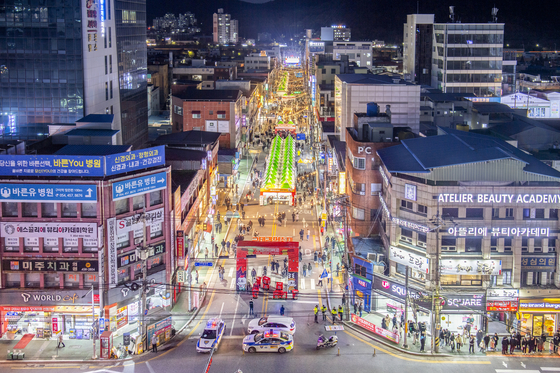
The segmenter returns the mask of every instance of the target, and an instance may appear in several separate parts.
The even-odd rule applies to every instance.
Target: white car
[[[283,353],[292,350],[294,346],[293,340],[293,336],[287,333],[276,330],[263,333],[253,334],[246,336],[243,341],[243,350],[250,353],[259,352],[274,352]]]
[[[219,344],[222,338],[225,333],[226,325],[223,319],[215,318],[208,320],[208,321],[198,341],[196,346],[197,352],[205,353],[211,351],[213,347],[217,350]]]
[[[271,330],[283,332],[293,335],[296,330],[296,325],[294,319],[292,318],[281,316],[264,316],[264,317],[251,320],[248,325],[248,334],[255,334],[263,332],[268,332]]]

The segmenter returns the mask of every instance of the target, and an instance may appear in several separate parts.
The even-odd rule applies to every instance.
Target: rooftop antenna
[[[454,23],[455,21],[455,19],[454,6],[449,6],[450,15],[449,16],[451,20],[451,23]]]
[[[492,13],[491,11],[492,17],[492,21],[493,23],[497,23],[497,18],[498,8],[496,8],[495,5],[492,9]]]

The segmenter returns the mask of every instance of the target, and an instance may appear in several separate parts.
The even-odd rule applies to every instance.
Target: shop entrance
[[[273,242],[251,241],[240,241],[237,246],[236,253],[236,287],[237,291],[245,291],[247,284],[247,261],[251,258],[256,258],[257,255],[280,255],[288,257],[288,276],[287,291],[298,290],[299,248],[299,242]]]

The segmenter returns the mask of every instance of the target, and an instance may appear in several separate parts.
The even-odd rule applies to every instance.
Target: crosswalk
[[[495,369],[495,373],[533,373],[552,372],[560,372],[560,367],[541,367],[538,369]]]

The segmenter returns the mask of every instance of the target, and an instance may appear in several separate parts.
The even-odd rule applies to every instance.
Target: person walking
[[[425,348],[426,338],[426,333],[427,332],[423,331],[420,337],[420,342],[421,346],[420,348],[420,352],[425,352]]]
[[[254,315],[254,305],[253,300],[250,300],[249,303],[249,315]]]
[[[469,344],[469,353],[475,354],[475,346],[474,348],[475,342],[475,338],[472,334],[470,337]]]
[[[318,306],[317,304],[314,308],[314,322],[317,323],[318,323]]]
[[[322,320],[325,321],[326,321],[326,315],[327,309],[325,305],[323,304],[321,308],[322,316]]]
[[[362,317],[362,303],[360,302],[358,306],[359,317]]]
[[[483,341],[484,343],[483,348],[481,345],[481,352],[488,351],[489,346],[490,342],[490,335],[488,334],[484,336]]]
[[[507,336],[504,336],[502,340],[502,353],[503,355],[508,354],[509,341]]]
[[[358,315],[356,314],[358,314],[357,310],[358,312],[358,302],[356,301],[353,305],[354,310],[354,314]]]
[[[197,269],[195,275],[196,284],[198,284],[199,274]]]
[[[310,235],[310,229],[308,229],[307,232],[307,241],[309,241]]]
[[[304,240],[303,239],[304,234],[304,230],[302,228],[299,233],[300,235],[300,241]]]
[[[392,319],[393,329],[395,329],[397,325],[397,320],[396,313],[395,313]]]
[[[63,348],[64,346],[65,348],[65,345],[63,341],[63,334],[61,330],[58,334],[58,341],[57,348],[60,348],[61,343]]]
[[[459,332],[455,340],[456,344],[457,352],[460,352],[460,349],[463,343],[463,339],[460,333]]]
[[[156,352],[157,354],[157,345],[158,339],[156,334],[153,334],[151,340],[152,348],[152,352]]]

